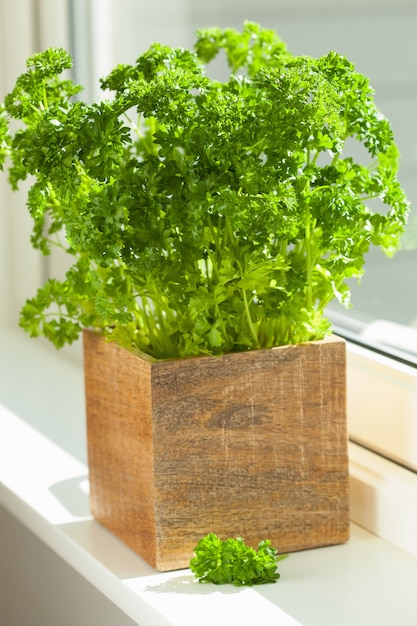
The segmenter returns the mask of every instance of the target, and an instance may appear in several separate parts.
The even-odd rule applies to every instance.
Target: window
[[[400,177],[413,207],[403,250],[388,261],[377,251],[370,252],[362,285],[352,284],[353,308],[347,311],[335,305],[328,311],[337,331],[353,341],[349,345],[349,425],[351,438],[417,471],[417,371],[410,363],[417,362],[417,290],[415,286],[417,267],[417,119],[417,7],[414,0],[354,0],[348,4],[331,0],[283,0],[278,3],[273,0],[236,0],[196,3],[191,0],[155,0],[146,7],[134,0],[48,0],[17,0],[0,6],[1,47],[0,96],[7,92],[17,75],[23,70],[26,57],[34,51],[53,45],[61,45],[70,49],[73,54],[76,68],[75,79],[86,86],[86,97],[92,100],[98,96],[98,78],[118,63],[131,62],[155,40],[171,45],[188,46],[192,44],[194,31],[199,27],[216,25],[240,28],[245,19],[256,21],[268,28],[274,28],[296,54],[321,55],[334,48],[355,62],[358,71],[370,76],[377,95],[377,103],[391,121],[402,156]],[[1,319],[14,326],[22,302],[47,275],[61,275],[65,268],[61,257],[41,259],[29,247],[30,221],[22,208],[24,195],[11,195],[4,182],[0,180],[0,198],[3,208],[0,214],[1,260],[0,287],[5,305],[0,311]],[[366,346],[370,345],[378,349],[370,352]]]

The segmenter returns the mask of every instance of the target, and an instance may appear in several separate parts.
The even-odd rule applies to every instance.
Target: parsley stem
[[[257,331],[253,323],[252,318],[250,313],[249,304],[245,288],[241,290],[243,299],[245,312],[247,321],[250,331],[255,343],[254,342],[255,347],[259,348],[259,339]]]
[[[312,244],[311,229],[311,212],[309,202],[306,202],[306,214],[305,233],[306,255],[306,272],[307,276],[306,287],[306,301],[307,309],[310,310],[312,306],[312,252],[311,248]]]
[[[307,182],[305,190],[305,205],[306,209],[305,224],[305,236],[306,268],[306,306],[307,310],[310,310],[312,306],[312,253],[311,248],[312,244],[311,237],[311,220],[310,197],[311,193],[310,182]],[[306,162],[309,166],[311,162],[311,153],[309,149],[306,152]]]
[[[43,83],[43,105],[45,110],[47,111],[48,109],[48,99],[46,87],[46,81],[44,78]]]

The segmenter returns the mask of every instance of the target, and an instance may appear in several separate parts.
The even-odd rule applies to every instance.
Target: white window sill
[[[262,622],[310,626],[391,626],[395,623],[413,626],[417,623],[415,592],[417,582],[417,476],[351,443],[350,450],[352,530],[350,541],[344,545],[296,553],[280,563],[281,578],[277,584],[248,589],[234,589],[199,585],[188,570],[161,574],[155,571],[92,519],[88,511],[87,470],[85,458],[84,411],[82,371],[79,364],[60,358],[59,354],[40,342],[33,342],[17,333],[0,335],[1,352],[0,357],[0,504],[106,597],[135,623],[144,626],[226,624],[225,616],[230,616],[231,623],[257,623],[262,615]],[[0,535],[0,543],[8,538]]]

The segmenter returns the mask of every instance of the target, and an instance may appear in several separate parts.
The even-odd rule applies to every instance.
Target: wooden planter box
[[[349,531],[348,470],[346,422],[345,343],[337,338],[300,345],[211,357],[158,361],[142,355],[138,356],[102,339],[99,335],[86,331],[84,335],[86,392],[91,511],[94,517],[155,568],[161,571],[188,567],[195,545],[202,536],[211,531],[223,538],[241,536],[254,547],[261,539],[270,539],[280,553],[345,542]]]

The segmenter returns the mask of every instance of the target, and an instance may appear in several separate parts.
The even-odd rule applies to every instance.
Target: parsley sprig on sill
[[[279,560],[285,559],[287,555],[278,555],[276,548],[272,547],[270,540],[263,540],[258,545],[258,550],[246,545],[243,538],[229,538],[223,541],[214,533],[209,533],[200,540],[194,550],[195,556],[190,563],[191,570],[201,583],[230,584],[237,586],[249,586],[276,582],[281,577],[277,570]]]
[[[85,326],[94,328],[128,348],[139,349],[160,358],[199,354],[216,354],[306,341],[324,337],[330,330],[323,312],[332,298],[349,305],[348,278],[362,276],[366,252],[374,244],[390,255],[397,249],[410,207],[397,180],[398,154],[389,122],[377,109],[369,82],[347,59],[333,51],[318,59],[292,55],[275,33],[248,22],[242,31],[211,29],[198,31],[194,51],[153,44],[133,65],[119,65],[100,83],[112,96],[92,105],[74,97],[81,89],[60,75],[73,61],[63,49],[51,49],[27,59],[28,68],[0,108],[0,165],[8,159],[10,184],[15,188],[27,177],[32,179],[27,203],[34,222],[32,244],[45,255],[58,245],[75,259],[63,282],[52,278],[22,307],[21,326],[33,336],[43,334],[58,347],[75,340]],[[224,83],[208,77],[205,66],[224,49],[232,72]],[[21,122],[17,131],[7,130],[13,117]],[[360,160],[350,145],[362,147]]]

